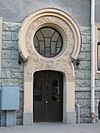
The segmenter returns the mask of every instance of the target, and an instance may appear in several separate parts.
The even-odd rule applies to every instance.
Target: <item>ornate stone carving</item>
[[[58,30],[62,34],[64,42],[70,49],[71,50],[69,50],[72,57],[72,58],[76,59],[79,53],[80,49],[80,33],[78,28],[76,24],[68,15],[61,11],[56,9],[45,9],[40,11],[39,11],[35,13],[26,19],[22,26],[21,31],[20,29],[19,40],[19,47],[21,51],[23,54],[24,58],[27,58],[29,56],[31,48],[33,48],[33,46],[31,47],[32,42],[33,44],[33,37],[36,31],[40,28],[44,26],[49,26],[53,27]]]
[[[68,15],[61,11],[56,9],[44,9],[35,13],[25,20],[24,24],[23,24],[20,32],[19,45],[21,51],[26,58],[29,55],[28,61],[25,63],[24,79],[25,89],[27,89],[28,88],[26,84],[27,81],[30,85],[30,88],[31,92],[33,88],[32,84],[33,80],[33,75],[36,71],[47,70],[53,70],[62,72],[65,76],[65,81],[63,82],[67,82],[68,82],[68,86],[70,84],[70,92],[72,92],[73,96],[73,100],[74,98],[74,85],[71,85],[72,83],[74,84],[75,82],[74,69],[73,65],[71,61],[71,56],[76,59],[79,53],[80,45],[80,38],[79,34],[80,34],[76,24],[75,23]],[[43,27],[45,26],[52,27],[58,30],[58,31],[61,35],[63,39],[63,47],[61,52],[56,56],[52,58],[46,58],[38,54],[34,47],[34,44],[33,39],[35,34],[38,29]],[[66,84],[66,88],[65,88],[68,92],[67,84],[67,83]],[[27,93],[24,98],[25,100],[27,97]],[[73,101],[72,106],[74,105],[74,99]],[[70,108],[73,109],[74,109],[74,107]],[[31,107],[30,110],[32,111]],[[34,102],[32,101],[31,101],[32,103]],[[27,106],[26,104],[25,107]]]

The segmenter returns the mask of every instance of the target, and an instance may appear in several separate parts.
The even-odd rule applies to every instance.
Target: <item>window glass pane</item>
[[[54,55],[56,51],[56,42],[51,42],[51,54]]]
[[[45,51],[45,55],[46,57],[50,57],[50,48],[46,48]]]
[[[35,47],[38,47],[38,40],[36,36],[35,35],[34,40]]]
[[[50,47],[50,38],[45,38],[45,47]]]
[[[62,46],[61,42],[61,38],[58,38],[57,45],[57,47],[61,47]]]
[[[58,80],[53,80],[52,83],[52,101],[60,102],[59,101],[59,84]]]
[[[40,42],[40,54],[44,54],[44,42]]]
[[[57,55],[61,51],[63,43],[62,40],[61,35],[54,29],[45,27],[37,31],[34,37],[34,45],[38,53],[45,57],[52,57]]]
[[[39,31],[38,30],[37,35],[38,40],[42,40],[43,41],[44,40],[43,35],[41,31]]]
[[[54,32],[53,36],[52,37],[52,41],[56,41],[58,39],[59,35],[57,32]]]
[[[34,101],[42,101],[42,87],[41,86],[37,84],[37,86],[34,86]]]
[[[44,81],[43,83],[43,79],[41,79],[41,74],[40,75],[37,71],[34,75],[34,79],[33,86],[34,90],[33,88],[33,97],[34,101],[42,101],[42,95],[43,91],[42,90]],[[39,74],[40,76],[38,76]]]
[[[51,37],[54,32],[55,31],[51,28],[42,28],[41,31],[45,37]]]

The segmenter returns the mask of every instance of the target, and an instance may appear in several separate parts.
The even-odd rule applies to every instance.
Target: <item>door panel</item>
[[[34,121],[38,121],[36,122],[43,121],[47,121],[45,122],[54,121],[52,122],[57,121],[62,121],[63,104],[63,77],[61,73],[52,71],[39,71],[41,72],[36,72],[34,75],[33,97],[34,101],[33,106]]]

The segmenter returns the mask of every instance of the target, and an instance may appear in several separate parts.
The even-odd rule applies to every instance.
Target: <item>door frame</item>
[[[74,78],[72,78],[70,79],[71,76],[68,76],[68,74],[62,71],[58,71],[60,72],[62,72],[63,76],[63,121],[61,122],[66,123],[76,123],[76,119],[75,104],[75,82]],[[33,82],[34,78],[32,75],[32,79],[30,83],[30,81],[26,81],[24,84],[24,90],[25,88],[24,97],[24,103],[25,101],[24,105],[23,120],[23,124],[25,125],[29,124],[33,124],[34,119],[33,116],[33,101],[34,103],[33,98]],[[39,69],[41,70],[37,70],[40,71],[45,70],[43,69]],[[36,71],[33,73],[32,74],[33,76]],[[51,69],[51,70],[55,71],[53,70],[55,69]],[[44,69],[47,70],[49,69]],[[55,70],[56,71],[57,71],[59,70]]]
[[[72,59],[76,60],[77,59],[80,52],[81,42],[80,32],[79,28],[74,20],[69,15],[62,11],[58,9],[54,8],[46,8],[38,11],[27,17],[23,23],[19,33],[19,45],[20,53],[24,60],[25,60],[24,67],[24,99],[23,120],[23,124],[33,124],[33,76],[32,76],[36,71],[47,70],[51,70],[58,71],[63,73],[63,122],[66,123],[76,123],[75,102],[75,74],[74,67],[72,61]],[[43,57],[37,53],[34,47],[33,42],[33,38],[35,34],[38,29],[44,27],[42,26],[46,26],[51,27],[58,30],[61,35],[63,39],[63,48],[61,52],[55,57],[50,59]]]

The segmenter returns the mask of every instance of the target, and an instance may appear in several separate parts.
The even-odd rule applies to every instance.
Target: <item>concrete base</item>
[[[2,111],[1,114],[1,126],[6,126],[6,115],[5,111]]]
[[[63,123],[69,124],[74,123],[76,123],[76,112],[66,112],[65,114],[64,112],[63,119]],[[23,113],[23,125],[32,125],[33,123],[33,114],[31,113]]]
[[[5,127],[15,126],[16,124],[16,111],[2,111],[1,116],[1,126],[7,126]]]
[[[32,125],[33,123],[33,113],[23,113],[23,125]]]
[[[63,119],[63,123],[67,123],[65,124],[69,123],[68,124],[76,123],[76,112],[68,112],[64,113]]]

